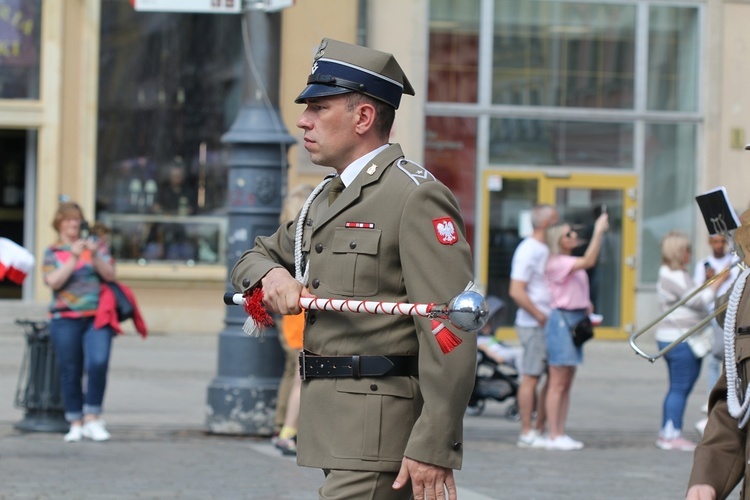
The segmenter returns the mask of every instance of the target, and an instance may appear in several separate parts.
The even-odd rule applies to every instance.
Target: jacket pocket
[[[421,398],[415,396],[418,391],[416,379],[409,377],[385,377],[364,379],[342,378],[336,380],[336,395],[338,406],[337,418],[343,419],[340,429],[350,428],[354,422],[360,427],[355,432],[334,442],[332,448],[332,454],[338,458],[401,462],[413,426],[421,408]]]
[[[381,231],[374,229],[346,228],[336,228],[333,239],[331,265],[334,270],[329,292],[336,295],[356,297],[364,297],[376,295],[379,289],[378,280],[379,263],[378,254]]]

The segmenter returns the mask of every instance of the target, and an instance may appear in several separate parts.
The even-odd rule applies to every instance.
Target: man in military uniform
[[[232,272],[233,286],[243,293],[262,286],[264,306],[272,313],[298,314],[300,296],[412,303],[444,303],[463,291],[473,274],[471,255],[458,205],[452,193],[424,168],[405,159],[400,146],[387,141],[402,94],[415,92],[392,54],[324,38],[316,53],[307,86],[294,102],[307,105],[296,125],[304,130],[304,146],[316,164],[335,168],[336,174],[316,188],[317,195],[296,221],[282,226],[273,236],[256,238],[254,247],[242,255]],[[298,465],[322,468],[326,478],[318,493],[321,499],[363,499],[456,498],[453,470],[461,467],[462,455],[462,419],[472,390],[476,359],[476,335],[453,330],[464,341],[445,355],[432,332],[441,326],[421,317],[308,310],[306,319],[301,372],[303,379],[298,440]]]
[[[726,317],[717,318],[723,327],[725,320],[734,331],[734,338],[730,340],[727,352],[735,356],[725,358],[728,369],[723,370],[719,379],[710,394],[708,412],[708,421],[701,441],[695,451],[693,466],[689,481],[687,500],[704,500],[723,499],[730,495],[741,480],[745,479],[740,497],[745,500],[750,499],[750,489],[747,484],[750,473],[750,447],[747,422],[750,409],[740,409],[748,398],[748,382],[750,378],[750,286],[748,282],[750,277],[746,271],[738,278],[736,286],[744,286],[738,302],[733,306],[730,299]],[[750,266],[750,211],[746,211],[741,217],[742,224],[734,233],[736,246],[744,253],[743,261]]]

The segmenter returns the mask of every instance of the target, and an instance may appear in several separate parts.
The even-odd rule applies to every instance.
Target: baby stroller
[[[516,400],[519,381],[519,369],[523,348],[507,346],[493,338],[499,320],[498,315],[504,304],[500,298],[488,295],[487,300],[489,307],[489,318],[485,327],[478,332],[477,366],[474,387],[466,413],[471,416],[481,415],[485,409],[488,398],[500,402],[511,400],[510,405],[506,408],[505,417],[512,420],[516,420],[520,417]]]

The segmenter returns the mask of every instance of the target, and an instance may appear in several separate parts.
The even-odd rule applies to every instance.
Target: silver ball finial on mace
[[[489,307],[487,301],[480,293],[473,291],[464,291],[453,298],[448,304],[446,311],[446,319],[457,328],[464,331],[477,331],[485,325],[489,318]]]

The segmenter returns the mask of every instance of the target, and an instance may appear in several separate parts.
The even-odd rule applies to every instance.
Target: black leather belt
[[[302,380],[309,378],[333,378],[346,377],[351,378],[397,376],[418,376],[418,355],[362,355],[340,356],[319,356],[303,350],[299,355],[300,367],[300,375]]]

